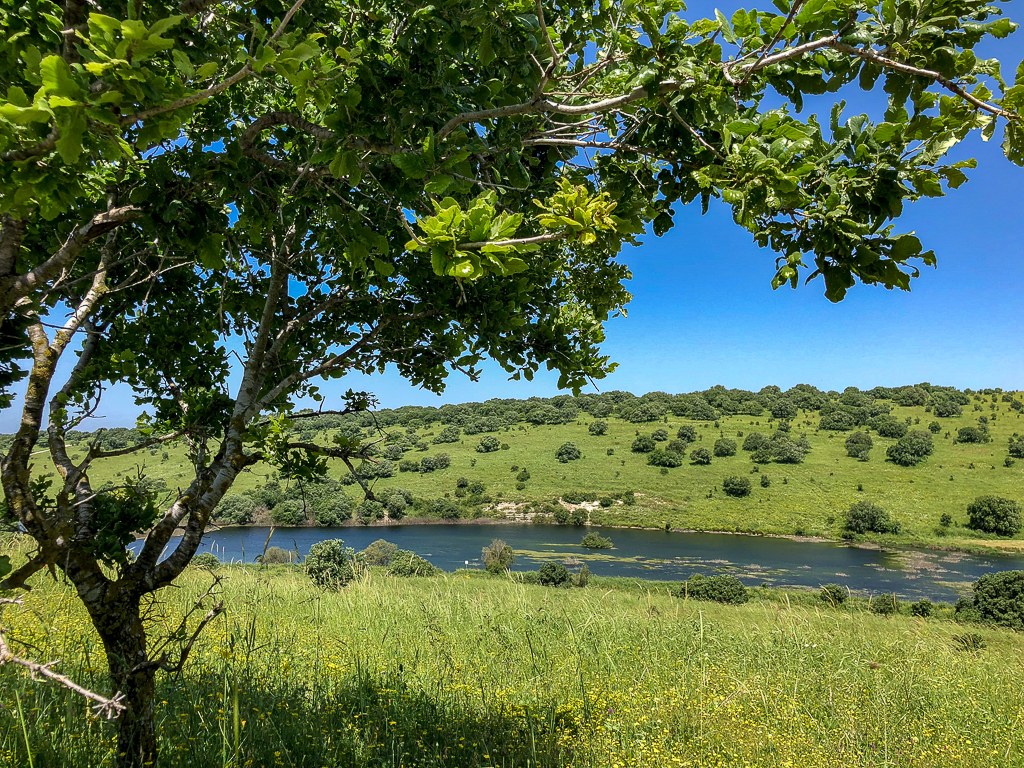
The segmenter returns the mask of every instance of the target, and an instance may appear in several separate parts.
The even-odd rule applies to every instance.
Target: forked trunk
[[[116,609],[105,610],[100,616],[94,613],[92,618],[104,644],[113,691],[123,694],[126,707],[118,719],[117,757],[116,766],[120,768],[139,768],[156,766],[157,750],[155,727],[155,666],[149,662],[146,650],[147,640],[144,626],[140,616],[138,598]]]

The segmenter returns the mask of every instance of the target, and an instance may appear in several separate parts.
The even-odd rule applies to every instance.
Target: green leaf
[[[728,42],[733,44],[737,43],[738,38],[736,36],[731,24],[723,12],[716,8],[715,13],[716,18],[719,23],[723,38]]]
[[[378,259],[374,259],[374,268],[377,273],[385,277],[389,277],[394,274],[395,268],[393,264]]]
[[[45,123],[50,121],[52,113],[44,109],[29,107],[21,107],[10,104],[2,104],[0,107],[0,117],[18,125],[29,125],[33,123]]]
[[[87,126],[84,114],[80,109],[75,111],[62,113],[57,122],[59,133],[56,143],[56,148],[62,159],[68,165],[76,163],[81,155],[83,147],[82,138]]]
[[[404,153],[391,156],[392,163],[408,178],[416,180],[423,179],[428,173],[421,155],[412,153]]]
[[[454,181],[454,177],[447,175],[436,175],[424,184],[424,190],[430,194],[443,194],[451,185]]]
[[[40,63],[40,72],[43,88],[46,93],[78,100],[82,97],[82,92],[66,62],[60,56],[52,55],[44,58]]]

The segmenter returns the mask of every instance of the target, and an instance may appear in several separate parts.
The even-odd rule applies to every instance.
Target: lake
[[[877,550],[835,543],[757,536],[590,527],[584,528],[522,524],[484,525],[414,524],[382,527],[306,528],[276,528],[269,543],[304,555],[315,541],[338,537],[358,551],[380,537],[415,552],[445,571],[480,567],[481,549],[497,537],[506,541],[518,553],[512,570],[533,570],[546,561],[584,561],[594,574],[680,582],[695,573],[729,573],[751,586],[817,587],[828,582],[842,584],[861,594],[896,593],[902,598],[953,601],[984,573],[1024,568],[1024,557],[917,550]],[[224,561],[253,561],[263,551],[270,528],[225,528],[205,535],[201,551],[211,551]],[[596,531],[612,539],[615,546],[612,550],[588,550],[579,544],[585,532]]]

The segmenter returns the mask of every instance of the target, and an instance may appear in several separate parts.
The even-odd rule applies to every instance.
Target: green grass
[[[943,429],[935,438],[935,453],[918,467],[905,468],[885,461],[885,449],[896,441],[875,436],[869,462],[847,457],[844,442],[849,433],[817,431],[817,413],[801,414],[793,423],[793,435],[806,434],[813,448],[800,465],[762,464],[754,474],[750,454],[741,450],[733,457],[715,458],[709,467],[688,464],[664,472],[646,464],[646,455],[629,451],[636,434],[664,427],[672,437],[684,423],[696,426],[701,439],[689,448],[710,448],[722,436],[742,442],[741,433],[773,431],[767,416],[724,416],[716,429],[712,423],[668,417],[666,422],[636,425],[611,417],[606,436],[588,435],[589,416],[567,425],[537,427],[522,424],[494,434],[510,448],[486,454],[474,450],[483,435],[463,436],[459,443],[430,446],[428,452],[408,451],[405,458],[417,459],[442,452],[451,455],[451,468],[430,474],[402,473],[378,482],[377,489],[395,485],[409,490],[422,499],[454,494],[457,477],[483,482],[492,502],[547,502],[569,492],[582,490],[604,495],[635,490],[638,504],[593,509],[590,522],[606,525],[709,530],[839,538],[844,514],[853,502],[864,499],[881,504],[903,526],[900,536],[875,537],[878,541],[969,549],[992,547],[1023,549],[1024,539],[998,540],[967,529],[966,505],[980,494],[998,494],[1024,502],[1024,459],[1004,467],[1009,435],[1024,431],[1024,416],[998,401],[992,411],[989,397],[978,412],[966,405],[962,417],[938,419]],[[158,454],[114,459],[92,473],[97,480],[134,474],[142,460],[146,474],[176,488],[183,481],[184,459],[180,448],[171,448],[166,462]],[[985,444],[953,444],[958,427],[974,425],[981,414],[997,418],[991,424],[992,442]],[[727,475],[748,475],[754,485],[750,496],[738,499],[723,494],[720,484]],[[922,429],[935,418],[922,408],[894,407],[893,416],[921,421],[912,428]],[[241,491],[266,481],[273,471],[264,467],[241,475],[235,489]],[[582,449],[583,459],[563,464],[555,460],[556,448],[570,440]],[[514,467],[529,469],[530,478],[523,490],[517,490]],[[437,423],[419,432],[427,441],[443,427]],[[945,530],[938,525],[943,513],[951,514],[955,525]],[[345,471],[340,462],[329,471],[337,477]],[[772,483],[765,489],[758,482],[764,473]],[[495,515],[492,508],[484,506],[476,514]]]
[[[585,589],[554,589],[520,584],[505,578],[462,574],[401,580],[375,573],[340,593],[317,592],[295,567],[223,567],[226,614],[206,630],[184,674],[159,680],[161,766],[609,766],[684,766],[956,768],[1018,766],[1024,763],[1019,692],[1024,688],[1024,636],[1007,631],[962,627],[949,621],[874,616],[861,609],[839,610],[759,592],[749,604],[735,607],[681,600],[638,583],[603,581]],[[27,766],[29,750],[36,766],[100,767],[112,764],[111,726],[86,717],[84,702],[9,668],[0,668],[0,766]],[[72,591],[42,578],[21,607],[9,610],[3,621],[36,659],[61,659],[63,672],[103,689],[103,654]],[[169,628],[209,582],[208,574],[191,568],[153,613],[153,624]],[[986,645],[978,653],[961,651],[955,637],[977,631]]]

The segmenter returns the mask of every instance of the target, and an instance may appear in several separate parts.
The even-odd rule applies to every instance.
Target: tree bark
[[[101,610],[90,611],[93,622],[104,644],[114,694],[123,693],[126,709],[118,719],[117,753],[116,768],[139,768],[156,766],[157,748],[155,728],[155,679],[156,665],[150,662],[147,655],[147,638],[145,628],[140,616],[140,606],[138,597],[131,597],[114,604],[107,603]]]

